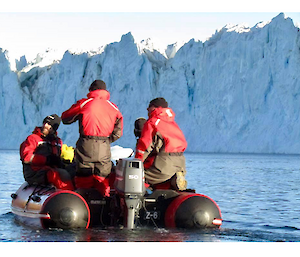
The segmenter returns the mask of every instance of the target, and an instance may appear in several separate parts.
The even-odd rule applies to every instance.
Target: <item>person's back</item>
[[[88,98],[81,99],[77,102],[76,106],[73,106],[62,114],[62,120],[64,124],[70,124],[79,119],[79,131],[81,136],[90,136],[109,137],[115,129],[115,133],[119,138],[122,134],[122,116],[119,110],[114,104],[109,101],[110,95],[108,91],[98,89],[100,90],[95,90],[88,93]],[[116,131],[115,125],[120,118],[119,131]],[[113,138],[112,142],[113,141],[118,138]]]
[[[162,98],[158,98],[151,101],[148,108],[148,112],[149,118],[143,127],[142,132],[137,144],[136,157],[144,161],[146,182],[156,186],[167,181],[172,184],[175,184],[173,186],[183,191],[186,187],[186,183],[184,176],[186,172],[185,167],[185,158],[183,154],[187,146],[187,143],[181,130],[174,119],[175,115],[171,108],[168,108],[167,102]],[[184,181],[176,184],[171,180],[174,176],[175,182],[179,178]]]
[[[154,131],[160,134],[164,140],[164,147],[163,151],[169,153],[180,152],[184,152],[187,146],[187,143],[183,134],[183,133],[175,121],[175,114],[171,108],[166,108],[158,107],[152,112],[148,122],[150,123]]]
[[[102,136],[109,137],[113,131],[115,122],[117,118],[119,112],[112,107],[108,102],[109,97],[109,93],[104,90],[97,90],[89,93],[88,96],[89,100],[86,101],[87,103],[83,106],[81,110],[82,116],[82,123],[83,135],[94,136]],[[90,100],[91,98],[94,100]]]

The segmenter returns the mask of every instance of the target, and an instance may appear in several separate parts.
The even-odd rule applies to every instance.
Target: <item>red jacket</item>
[[[62,113],[61,117],[64,124],[70,124],[78,120],[79,120],[79,133],[84,136],[95,136],[110,137],[112,142],[116,140],[122,136],[123,132],[123,117],[121,113],[116,105],[109,101],[110,97],[110,93],[105,90],[95,90],[90,92],[87,96],[89,98],[84,98],[78,101],[74,104],[69,109]]]
[[[47,157],[52,154],[59,156],[61,153],[62,141],[59,137],[55,136],[51,140],[47,137],[44,137],[41,131],[41,127],[36,127],[32,134],[28,136],[26,140],[20,145],[20,155],[21,161],[25,164],[30,164],[32,170],[37,171],[46,166]]]
[[[154,110],[145,124],[144,124],[141,136],[137,144],[136,154],[135,157],[140,159],[144,161],[152,151],[154,149],[157,153],[163,151],[167,153],[181,153],[185,151],[187,144],[184,135],[174,120],[176,114],[169,108],[163,108],[159,107]],[[154,138],[160,138],[162,146],[156,145],[152,142]],[[154,162],[155,156],[151,156],[151,162]],[[150,166],[150,163],[147,163],[147,166]]]

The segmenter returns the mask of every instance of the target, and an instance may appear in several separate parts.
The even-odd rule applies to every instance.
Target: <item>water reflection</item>
[[[37,229],[24,226],[17,223],[14,220],[13,214],[12,213],[5,215],[1,215],[0,222],[6,221],[6,232],[9,227],[15,233],[3,234],[1,232],[1,240],[8,241],[31,242],[194,242],[192,241],[201,242],[216,242],[220,241],[220,230],[207,230],[195,231],[180,229],[169,229],[145,227],[139,227],[134,230],[130,230],[125,228],[113,228],[115,227],[103,228],[77,229],[66,230],[60,229]]]
[[[206,231],[189,231],[176,229],[150,228],[145,227],[132,230],[116,228],[104,228],[106,229],[95,228],[83,230],[64,231],[64,239],[68,241],[71,239],[71,241],[82,242],[182,242],[195,241],[206,242],[221,241],[217,238],[217,234],[215,235],[212,230]]]

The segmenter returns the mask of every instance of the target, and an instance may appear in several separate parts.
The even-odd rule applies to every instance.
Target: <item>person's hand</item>
[[[48,156],[47,159],[46,164],[52,167],[61,167],[62,163],[60,157],[56,155],[52,154]]]

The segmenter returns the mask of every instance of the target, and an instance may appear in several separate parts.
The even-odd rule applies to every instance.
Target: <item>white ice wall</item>
[[[21,72],[12,72],[5,53],[0,52],[0,149],[12,148],[16,149],[36,125],[40,125],[46,115],[54,113],[60,114],[79,99],[86,96],[90,84],[96,79],[104,79],[111,94],[111,101],[118,105],[124,117],[124,135],[117,143],[125,147],[134,147],[133,123],[136,118],[147,115],[146,109],[150,100],[159,96],[164,96],[176,113],[176,120],[184,132],[188,141],[188,151],[203,152],[242,152],[265,153],[300,153],[299,133],[300,123],[299,119],[300,67],[300,36],[299,28],[295,27],[292,20],[280,14],[265,26],[258,25],[252,28],[234,27],[226,26],[205,42],[196,42],[192,39],[178,50],[174,56],[175,47],[169,46],[166,54],[160,54],[150,42],[137,43],[130,33],[123,36],[120,42],[109,44],[97,54],[93,53],[73,54],[67,51],[61,60],[49,66],[28,66]],[[58,131],[65,143],[75,146],[78,135],[78,123],[67,126],[62,124]]]

